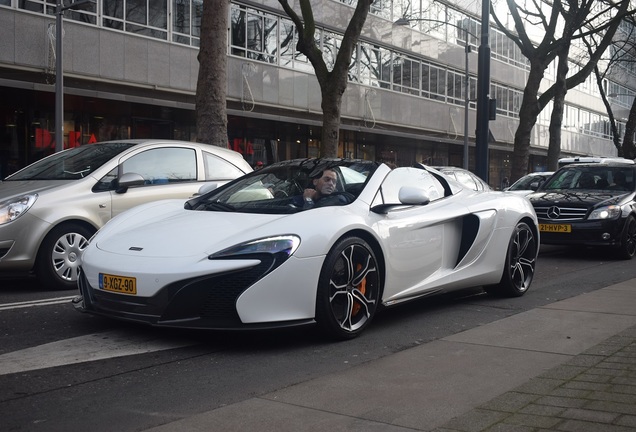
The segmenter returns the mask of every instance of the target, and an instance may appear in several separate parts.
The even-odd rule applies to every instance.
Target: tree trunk
[[[636,129],[636,99],[634,99],[626,124],[625,131],[625,135],[622,147],[623,149],[623,157],[627,158],[632,159],[636,156],[634,145],[634,136]]]
[[[333,85],[328,85],[323,88],[321,105],[323,113],[322,136],[321,134],[320,155],[326,157],[338,157],[339,131],[341,120],[341,113],[342,93],[332,89]]]
[[[515,181],[528,173],[529,152],[531,137],[531,133],[540,112],[538,107],[537,98],[540,84],[543,78],[545,68],[535,66],[531,68],[527,83],[525,88],[522,102],[519,113],[519,125],[515,133],[511,172],[511,183]]]
[[[198,56],[199,68],[195,103],[196,104],[197,141],[221,147],[228,148],[226,95],[227,91],[227,35],[229,8],[229,0],[205,0],[203,4],[203,10],[201,24],[200,47]]]
[[[565,97],[567,93],[566,79],[569,68],[568,64],[569,44],[564,44],[563,48],[559,51],[556,80],[553,86],[555,91],[550,123],[549,128],[549,139],[547,167],[549,171],[555,171],[558,166],[558,160],[560,156],[561,142],[561,134],[563,123],[564,105]]]
[[[338,157],[339,132],[341,120],[341,110],[342,98],[348,84],[348,68],[361,31],[369,11],[374,0],[358,0],[355,10],[350,20],[341,42],[333,69],[329,71],[315,40],[315,22],[310,0],[298,0],[302,15],[302,20],[289,4],[287,0],[278,0],[287,14],[291,18],[298,30],[299,40],[297,44],[297,49],[306,56],[314,68],[315,74],[321,89],[321,106],[323,113],[323,120],[320,150],[320,157]]]

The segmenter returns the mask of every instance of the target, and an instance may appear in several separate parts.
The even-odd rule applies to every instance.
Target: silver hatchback
[[[156,200],[174,198],[188,199],[203,186],[214,187],[213,183],[222,184],[253,170],[240,153],[207,144],[166,140],[122,140],[85,145],[54,154],[36,162],[9,176],[0,183],[0,273],[16,273],[34,271],[41,284],[50,289],[71,289],[76,287],[80,256],[91,236],[111,218],[124,211],[140,204]]]

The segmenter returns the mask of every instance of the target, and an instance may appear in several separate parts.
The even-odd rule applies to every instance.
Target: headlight
[[[2,202],[0,202],[0,225],[6,224],[16,219],[29,210],[36,200],[38,196],[37,194],[29,194],[31,195],[26,195]]]
[[[285,259],[293,254],[300,244],[300,238],[293,235],[280,235],[282,236],[271,237],[254,240],[231,247],[216,253],[209,256],[209,259],[228,258],[236,257],[238,255],[253,255],[264,254],[281,255]]]
[[[589,220],[602,219],[611,219],[619,217],[621,213],[621,207],[619,206],[612,205],[610,206],[602,207],[597,209],[592,212],[588,218]]]

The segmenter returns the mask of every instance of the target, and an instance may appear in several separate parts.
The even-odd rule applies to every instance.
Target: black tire
[[[528,290],[532,281],[534,275],[538,250],[538,245],[535,233],[526,223],[520,221],[514,229],[509,243],[504,265],[504,269],[501,280],[497,285],[483,287],[490,294],[508,297],[520,297]]]
[[[82,225],[72,223],[68,223],[54,228],[45,238],[40,247],[35,266],[35,271],[38,281],[46,288],[53,290],[61,290],[76,289],[81,253],[88,246],[88,241],[95,231]]]
[[[374,252],[367,242],[357,237],[345,237],[336,243],[326,257],[320,276],[318,285],[316,307],[316,320],[319,326],[328,336],[340,340],[350,339],[356,337],[370,324],[379,306],[381,287],[380,272]]]
[[[625,222],[625,226],[623,232],[621,236],[621,245],[618,250],[618,254],[621,259],[630,260],[636,255],[636,220],[633,216],[629,216]]]

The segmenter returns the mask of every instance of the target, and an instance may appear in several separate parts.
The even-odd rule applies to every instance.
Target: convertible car
[[[536,214],[526,197],[491,191],[476,193],[431,168],[422,165],[391,169],[386,165],[368,161],[340,159],[303,159],[276,163],[188,200],[166,200],[138,206],[112,219],[91,240],[83,255],[79,280],[80,295],[72,302],[79,311],[158,326],[207,329],[267,328],[315,323],[327,334],[340,340],[359,336],[380,309],[427,295],[482,285],[488,293],[514,297],[524,295],[532,282],[539,245]],[[327,170],[333,184],[328,193],[308,206],[303,191],[314,186]]]

